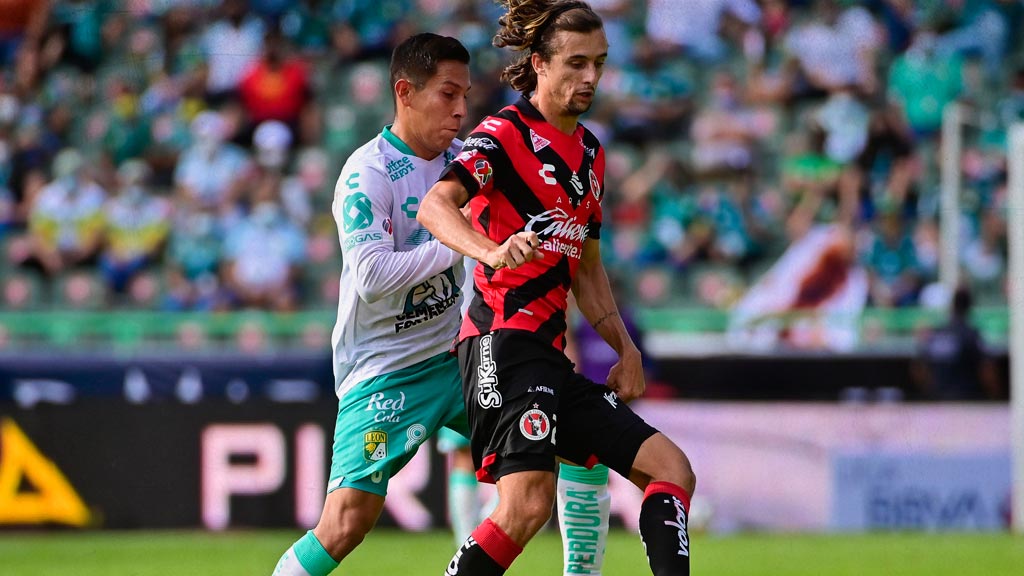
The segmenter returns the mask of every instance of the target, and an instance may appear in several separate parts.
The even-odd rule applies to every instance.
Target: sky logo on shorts
[[[524,437],[530,440],[538,441],[547,437],[551,429],[551,424],[546,414],[538,409],[531,409],[525,413],[520,419],[519,424],[520,430]]]
[[[367,461],[374,462],[380,461],[387,458],[387,433],[380,430],[372,430],[364,434],[364,457]]]
[[[477,370],[477,401],[482,408],[496,408],[502,406],[502,397],[497,388],[496,365],[492,358],[492,337],[489,333],[481,337],[479,341],[479,364]]]

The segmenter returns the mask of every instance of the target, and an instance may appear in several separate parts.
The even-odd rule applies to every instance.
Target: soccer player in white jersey
[[[467,110],[466,95],[470,87],[469,54],[457,39],[421,33],[397,46],[391,60],[391,83],[396,106],[396,121],[351,155],[338,178],[333,206],[343,257],[338,316],[332,339],[336,391],[339,404],[328,493],[319,523],[284,552],[273,574],[284,576],[327,576],[363,540],[382,512],[389,479],[410,461],[421,443],[445,425],[468,434],[457,361],[449,350],[460,323],[460,301],[464,275],[463,256],[441,245],[415,221],[418,202],[463,144],[455,139]]]
[[[391,84],[396,106],[396,121],[351,155],[338,178],[333,206],[343,258],[338,317],[332,340],[336,392],[339,400],[331,469],[324,508],[318,525],[295,542],[280,558],[273,574],[283,576],[327,576],[364,539],[382,512],[389,479],[409,462],[422,442],[446,426],[468,437],[469,431],[458,364],[450,349],[461,322],[460,306],[465,275],[462,255],[440,244],[415,220],[419,203],[445,167],[459,152],[463,143],[455,139],[467,110],[466,95],[470,88],[469,54],[457,39],[426,33],[410,37],[393,51],[391,66]],[[497,250],[505,258],[513,243],[511,239]]]

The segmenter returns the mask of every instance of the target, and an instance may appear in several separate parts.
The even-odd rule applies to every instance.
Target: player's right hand
[[[543,258],[544,254],[539,248],[541,243],[538,235],[531,231],[522,231],[511,236],[502,244],[492,251],[487,260],[487,264],[496,270],[503,268],[515,269],[536,258]]]

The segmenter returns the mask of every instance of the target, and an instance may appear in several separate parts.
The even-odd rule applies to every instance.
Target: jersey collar
[[[417,157],[414,151],[410,147],[391,131],[392,123],[384,127],[381,134],[384,139],[386,140],[402,153],[413,157]]]

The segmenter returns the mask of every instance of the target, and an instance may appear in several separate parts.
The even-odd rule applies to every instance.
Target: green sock
[[[297,541],[286,551],[277,564],[272,576],[327,576],[338,566],[339,562],[335,561],[327,552],[312,531],[308,531],[304,536]]]
[[[451,470],[448,481],[448,512],[457,547],[462,545],[480,522],[480,507],[477,497],[477,489],[478,483],[473,472],[461,470]]]

